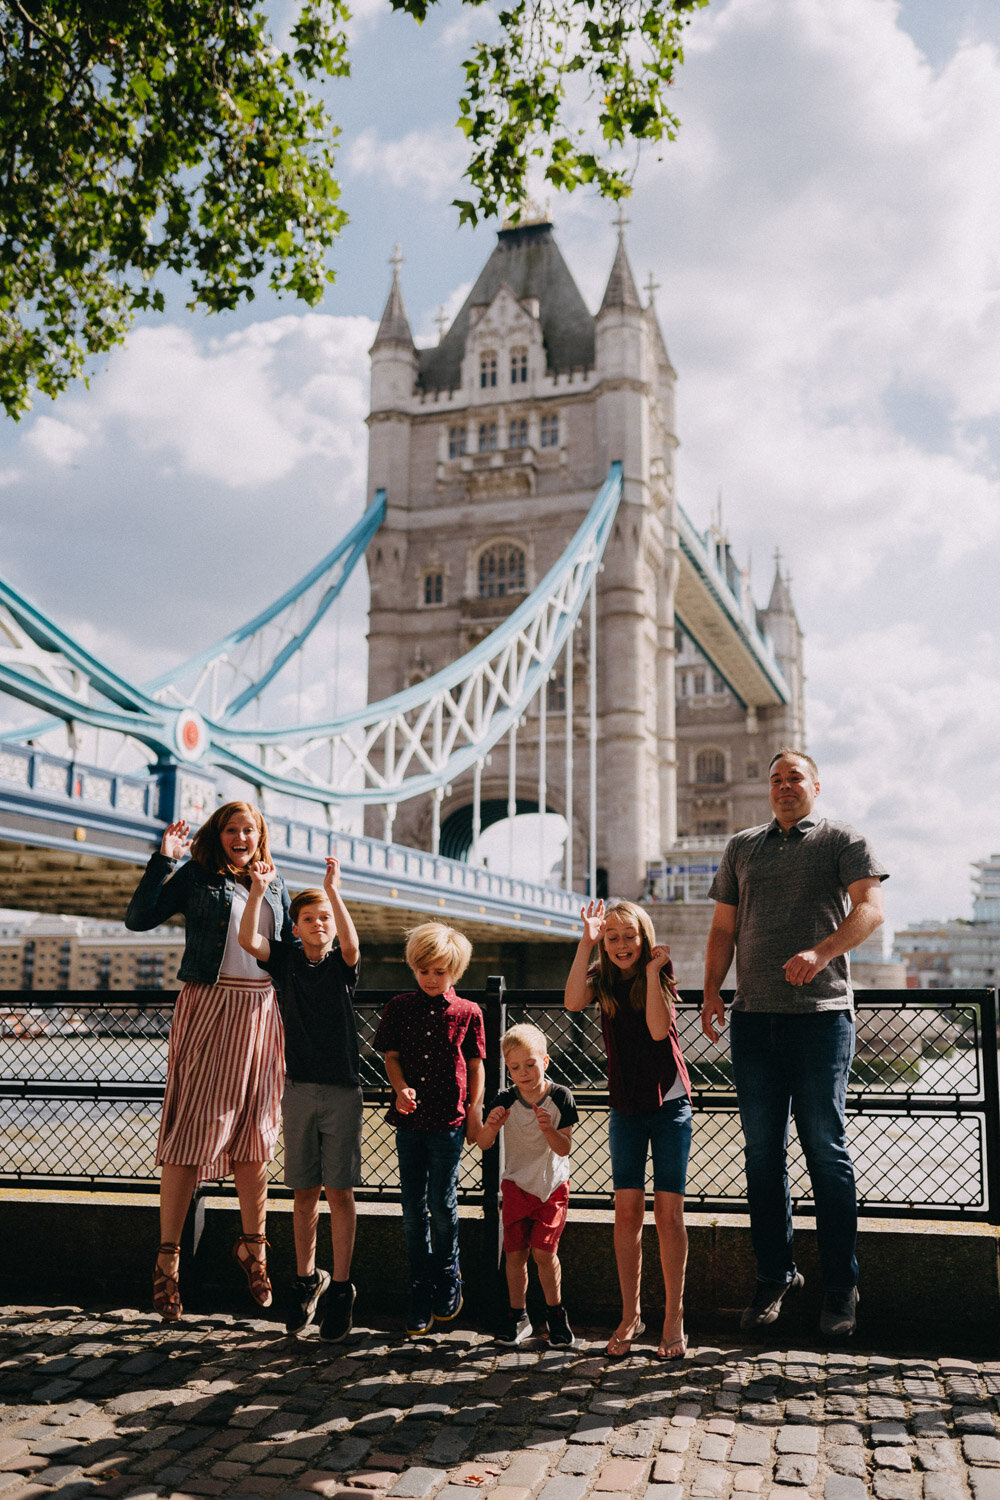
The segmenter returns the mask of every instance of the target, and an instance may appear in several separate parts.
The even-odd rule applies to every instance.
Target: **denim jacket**
[[[132,931],[147,931],[180,911],[185,915],[185,947],[178,977],[184,982],[214,984],[220,976],[236,880],[224,873],[212,873],[193,859],[180,866],[159,852],[154,852],[126,911],[125,926]],[[287,941],[292,937],[288,893],[280,877],[276,877],[265,893],[265,900],[273,912],[275,936]]]

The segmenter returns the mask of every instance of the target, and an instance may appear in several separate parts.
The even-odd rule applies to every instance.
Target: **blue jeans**
[[[442,1131],[396,1130],[404,1235],[409,1263],[411,1286],[427,1288],[440,1287],[459,1275],[457,1184],[465,1134],[464,1124]]]
[[[731,1012],[731,1048],[734,1076],[745,1140],[747,1192],[758,1277],[775,1282],[790,1281],[795,1274],[791,1204],[786,1159],[790,1118],[792,1114],[811,1180],[823,1281],[827,1288],[847,1288],[857,1284],[857,1201],[854,1172],[846,1141],[845,1116],[847,1082],[854,1049],[854,1026],[850,1011],[830,1011],[804,1015],[762,1014]]]

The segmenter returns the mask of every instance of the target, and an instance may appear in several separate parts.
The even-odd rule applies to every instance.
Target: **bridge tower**
[[[597,588],[596,628],[598,892],[639,897],[648,866],[676,843],[678,802],[674,608],[680,544],[674,486],[674,373],[652,301],[640,298],[626,252],[623,217],[619,218],[617,246],[600,309],[591,315],[560,252],[548,218],[539,215],[502,227],[493,250],[460,310],[433,347],[416,349],[400,290],[398,254],[393,257],[393,281],[372,350],[368,496],[384,486],[388,502],[385,522],[370,546],[369,703],[413,685],[454,660],[501,624],[562,553],[615,460],[623,465],[623,495]],[[572,831],[572,875],[577,890],[587,877],[590,625],[584,619],[575,632],[574,649],[510,744],[496,745],[478,773],[482,828],[508,814],[537,809],[543,738],[547,810],[565,815]],[[370,812],[369,833],[460,857],[474,844],[472,772],[436,795],[402,804],[389,824]],[[564,753],[568,720],[572,754]]]

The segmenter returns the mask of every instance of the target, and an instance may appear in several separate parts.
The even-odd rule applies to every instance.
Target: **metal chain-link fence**
[[[857,1049],[849,1086],[848,1129],[863,1214],[1000,1220],[1000,1104],[997,1074],[997,1003],[994,991],[862,992],[857,998]],[[155,1147],[166,1067],[167,1038],[174,997],[141,992],[52,994],[0,993],[0,1184],[30,1186],[156,1189]],[[605,1057],[597,1008],[574,1014],[563,1009],[561,992],[501,992],[499,987],[469,996],[483,1005],[495,1064],[501,1026],[529,1019],[547,1035],[551,1077],[573,1089],[580,1114],[572,1149],[573,1202],[581,1206],[610,1206],[612,1190],[608,1153]],[[700,994],[683,994],[677,1023],[692,1082],[695,1122],[686,1198],[692,1207],[715,1211],[745,1210],[743,1145],[728,1047],[707,1042],[700,1030]],[[356,1001],[365,1102],[362,1200],[399,1196],[394,1131],[384,1118],[390,1097],[381,1058],[370,1045],[388,993],[364,992]],[[466,1203],[483,1199],[483,1156],[473,1148],[463,1155],[459,1194]],[[796,1210],[810,1211],[810,1181],[792,1129],[788,1166]],[[276,1190],[281,1190],[281,1144],[270,1174]]]

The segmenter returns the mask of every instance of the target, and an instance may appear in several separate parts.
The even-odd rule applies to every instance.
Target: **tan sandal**
[[[681,1333],[675,1337],[662,1339],[656,1351],[656,1358],[666,1362],[683,1360],[687,1356],[688,1342],[686,1334]]]
[[[153,1306],[164,1322],[173,1322],[179,1319],[183,1310],[179,1295],[179,1285],[177,1277],[166,1272],[159,1263],[159,1259],[162,1254],[172,1255],[180,1253],[180,1244],[172,1242],[164,1242],[159,1245],[154,1263],[153,1282]]]
[[[262,1307],[269,1307],[272,1302],[272,1287],[267,1275],[266,1258],[263,1254],[255,1253],[258,1247],[267,1247],[269,1243],[263,1234],[241,1234],[233,1248],[233,1257],[246,1273],[252,1297]],[[245,1256],[240,1253],[241,1247],[245,1247],[247,1252]]]
[[[641,1319],[636,1322],[631,1338],[622,1338],[616,1331],[611,1337],[606,1348],[607,1355],[612,1358],[623,1358],[630,1353],[633,1342],[642,1336],[645,1331],[645,1326]]]

